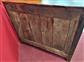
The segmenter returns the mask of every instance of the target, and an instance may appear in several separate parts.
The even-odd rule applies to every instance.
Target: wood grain
[[[64,49],[64,45],[65,45],[68,31],[69,23],[69,21],[67,20],[60,19],[56,18],[52,19],[54,20],[53,27],[53,47],[59,49],[59,50],[63,50]]]
[[[66,53],[67,53],[70,51],[66,49],[69,49],[72,43],[74,36],[76,32],[79,20],[79,16],[80,18],[79,14],[78,16],[73,18],[70,23],[70,26],[67,38],[65,45],[65,49],[64,49]]]
[[[42,17],[40,16],[41,25],[40,29],[41,28],[42,39],[42,43],[45,45],[47,45],[48,40],[47,37],[47,26],[48,22],[47,24],[47,18],[46,17]]]
[[[30,21],[27,16],[27,14],[21,13],[19,15],[21,21],[21,25],[22,31],[24,35],[23,35],[25,39],[32,40],[33,42],[33,37],[32,33],[29,22],[30,22]]]
[[[34,37],[35,42],[39,42],[42,43],[41,30],[40,26],[41,26],[40,22],[41,23],[39,16],[34,16],[30,14],[31,15],[28,15],[30,21],[30,25],[31,27],[32,33]]]
[[[48,29],[47,32],[48,43],[49,45],[47,46],[53,47],[52,42],[53,44],[53,19],[51,18],[47,18],[48,22],[47,20],[48,23],[47,28]]]

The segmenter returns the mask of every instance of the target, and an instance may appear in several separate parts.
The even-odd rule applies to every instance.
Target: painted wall
[[[41,0],[43,4],[44,3],[55,4],[59,5],[70,6],[84,6],[84,0]]]

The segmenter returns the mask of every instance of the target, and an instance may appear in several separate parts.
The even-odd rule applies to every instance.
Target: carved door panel
[[[57,54],[65,58],[70,61],[71,57],[72,56],[79,39],[83,29],[84,25],[84,19],[83,21],[84,17],[83,18],[84,14],[81,14],[81,8],[68,7],[56,6],[39,5],[38,3],[38,5],[30,4],[14,3],[10,3],[4,2],[4,4],[6,8],[12,23],[15,29],[17,34],[18,34],[18,36],[21,40],[21,42],[26,42],[24,43],[30,44],[36,47],[38,47],[47,51],[51,52],[55,54]]]

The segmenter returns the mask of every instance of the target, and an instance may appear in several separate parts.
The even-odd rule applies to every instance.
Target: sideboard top
[[[34,4],[43,5],[54,6],[58,6],[71,7],[83,7],[84,9],[84,1],[79,0],[75,1],[63,0],[14,0],[12,1],[8,0],[10,1],[3,0],[3,2],[10,2],[21,3]]]

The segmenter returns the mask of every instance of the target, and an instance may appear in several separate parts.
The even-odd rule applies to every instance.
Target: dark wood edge
[[[42,6],[49,7],[53,7],[66,8],[75,8],[79,9],[84,8],[84,7],[77,7],[73,6],[75,7],[70,6],[66,6],[56,5],[51,5],[39,3],[34,4],[36,3],[30,3],[18,2],[12,2],[6,1],[2,1],[3,3],[7,3],[18,4],[22,4],[29,5]]]
[[[22,42],[20,43],[22,43],[33,46],[42,50],[56,55],[61,57],[62,58],[66,60],[68,55],[62,51],[58,50],[59,49],[52,48],[48,46],[44,45],[41,45],[41,44],[34,41],[31,41],[26,39],[22,39]]]
[[[75,50],[80,38],[84,27],[84,15],[83,13],[80,17],[78,26],[73,40],[72,43],[72,45],[70,49],[68,54],[69,56],[67,58],[68,61],[70,61],[72,56],[73,56],[73,54]]]

